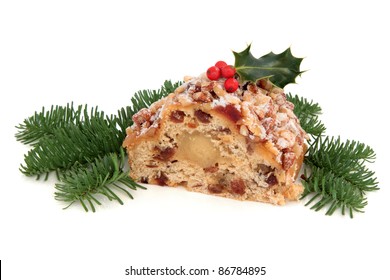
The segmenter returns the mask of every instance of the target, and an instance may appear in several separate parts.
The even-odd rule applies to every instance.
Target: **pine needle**
[[[368,191],[374,191],[379,189],[375,176],[375,172],[371,171],[365,166],[365,162],[373,162],[375,155],[374,151],[368,146],[360,142],[347,140],[346,142],[341,142],[340,137],[336,138],[332,137],[320,137],[311,145],[305,158],[305,162],[308,166],[321,168],[332,173],[336,176],[342,178],[360,191],[363,196]]]
[[[82,120],[83,113],[88,109],[85,105],[84,109],[82,105],[81,105],[74,109],[73,103],[62,106],[51,106],[50,110],[46,110],[44,108],[39,112],[35,112],[34,115],[24,120],[24,122],[15,127],[19,130],[18,131],[15,136],[17,140],[25,144],[36,144],[40,138],[47,136],[52,136],[54,130],[58,128],[65,127],[69,124],[79,124]],[[92,114],[98,114],[97,108],[91,110]]]
[[[41,175],[55,170],[59,171],[66,170],[77,164],[83,164],[105,154],[115,152],[119,152],[123,139],[121,133],[115,127],[115,123],[111,120],[107,119],[102,115],[97,116],[86,117],[82,123],[78,124],[69,123],[66,127],[53,128],[50,135],[46,135],[38,140],[35,146],[25,156],[25,164],[21,166],[21,171],[28,176]]]
[[[128,176],[129,170],[125,170],[124,165],[126,156],[121,146],[126,134],[126,128],[132,124],[132,118],[133,114],[172,92],[179,86],[182,82],[173,83],[169,81],[165,81],[163,86],[158,90],[145,90],[137,92],[132,99],[133,105],[118,109],[118,114],[108,117],[96,107],[89,110],[86,105],[75,108],[72,103],[62,106],[52,106],[49,111],[44,108],[27,119],[16,127],[18,130],[15,136],[17,140],[25,144],[31,144],[32,148],[25,156],[25,161],[20,168],[21,172],[28,176],[47,179],[50,173],[55,172],[58,180],[55,196],[57,200],[68,202],[66,209],[78,201],[86,211],[96,211],[96,206],[101,204],[97,197],[104,196],[123,205],[123,201],[117,193],[122,192],[131,198],[132,196],[129,190],[135,190],[143,187],[135,182]]]
[[[290,92],[286,96],[287,100],[294,104],[294,113],[298,118],[300,122],[301,127],[310,135],[314,138],[318,137],[324,133],[326,129],[323,123],[319,120],[318,116],[321,114],[322,110],[318,103],[314,103],[313,101],[309,101],[305,98],[300,97],[297,95],[293,96]]]
[[[353,212],[363,212],[363,208],[367,205],[367,201],[356,186],[347,181],[342,177],[337,176],[331,171],[325,169],[312,166],[311,170],[311,174],[303,183],[305,190],[301,199],[312,196],[311,198],[306,204],[306,206],[311,205],[311,209],[318,211],[325,207],[328,209],[325,215],[332,215],[337,209],[341,209],[342,214],[344,215],[346,209],[352,219],[353,217]]]
[[[354,212],[363,212],[363,208],[367,205],[366,192],[378,190],[378,183],[374,172],[368,169],[364,164],[375,161],[375,154],[372,148],[360,142],[347,140],[348,141],[342,142],[339,137],[336,138],[323,135],[326,129],[323,123],[318,119],[322,111],[318,104],[296,95],[287,94],[287,99],[294,104],[294,112],[300,121],[301,126],[311,137],[309,143],[309,147],[304,160],[305,165],[304,169],[305,173],[303,184],[305,189],[301,199],[310,198],[306,205],[307,206],[311,205],[311,209],[318,211],[327,207],[326,215],[331,215],[339,209],[343,215],[347,212],[352,219]]]
[[[286,94],[287,100],[293,103],[295,107],[294,108],[294,112],[298,117],[304,115],[316,116],[322,113],[322,110],[318,103],[314,103],[313,101],[309,101],[305,98],[297,96],[299,95],[294,95],[294,97],[291,93],[287,93],[289,94]]]
[[[80,202],[86,212],[92,209],[92,213],[96,211],[96,205],[102,205],[98,199],[99,195],[107,197],[111,201],[116,201],[122,205],[123,201],[116,192],[119,191],[125,194],[132,199],[133,197],[126,188],[133,190],[138,188],[145,189],[144,187],[136,183],[128,177],[128,172],[124,170],[124,163],[126,159],[124,150],[121,148],[119,155],[116,153],[110,153],[96,159],[88,165],[81,167],[73,168],[64,173],[60,178],[60,183],[57,183],[55,187],[58,190],[55,193],[55,199],[69,203],[68,207],[76,202]]]
[[[150,105],[171,93],[179,86],[183,83],[181,82],[172,83],[171,81],[165,81],[163,86],[158,90],[146,90],[138,91],[131,99],[132,106],[133,112],[137,112],[143,108],[146,108],[150,106]]]

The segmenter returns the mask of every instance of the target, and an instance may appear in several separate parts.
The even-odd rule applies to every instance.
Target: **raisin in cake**
[[[133,116],[133,125],[127,129],[127,136],[123,144],[127,149],[131,171],[130,176],[138,182],[170,186],[183,186],[192,191],[242,200],[262,201],[282,205],[287,200],[297,200],[304,189],[301,185],[294,182],[300,169],[306,149],[304,141],[307,136],[293,112],[294,105],[287,100],[283,90],[275,86],[266,79],[254,83],[248,82],[242,85],[233,93],[226,92],[222,80],[212,82],[204,74],[198,77],[188,77],[182,85],[166,97],[156,102],[146,109],[141,110]]]

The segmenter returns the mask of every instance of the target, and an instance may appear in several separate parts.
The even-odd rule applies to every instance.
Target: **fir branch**
[[[119,130],[120,130],[123,137],[123,139],[126,135],[126,129],[133,124],[132,117],[134,114],[135,113],[131,106],[127,106],[118,110],[117,114],[115,117],[115,121]]]
[[[149,106],[157,100],[175,90],[182,82],[173,83],[169,81],[165,81],[163,86],[158,90],[146,90],[136,93],[132,100],[135,102],[132,107],[128,106],[119,110],[117,116],[107,117],[103,111],[99,111],[97,107],[88,110],[87,106],[78,106],[76,110],[71,103],[64,107],[60,106],[52,107],[48,112],[43,108],[41,112],[37,112],[17,127],[19,130],[16,135],[16,139],[26,144],[34,144],[34,148],[25,155],[25,164],[21,166],[20,170],[28,176],[47,174],[45,179],[51,171],[55,171],[59,173],[70,168],[75,164],[83,164],[88,162],[99,156],[113,152],[118,152],[125,136],[125,130],[132,122],[131,118],[134,113],[142,108]]]
[[[313,116],[318,115],[322,113],[322,110],[318,103],[314,103],[313,101],[309,101],[305,98],[297,96],[299,95],[294,95],[294,97],[291,93],[287,93],[289,94],[286,94],[287,100],[293,103],[295,107],[294,108],[294,112],[298,117],[302,115],[302,114],[307,115]]]
[[[36,146],[25,155],[25,164],[21,166],[20,170],[27,176],[41,175],[53,171],[61,172],[70,168],[76,164],[83,164],[88,162],[97,157],[102,156],[108,153],[118,153],[120,149],[123,139],[123,135],[115,128],[115,123],[112,119],[108,119],[102,114],[89,116],[86,114],[81,125],[68,123],[67,127],[53,129],[52,135],[41,138]]]
[[[171,93],[179,86],[183,83],[179,82],[173,83],[167,79],[159,90],[141,90],[135,93],[131,100],[133,112],[137,112],[143,108],[147,108],[148,107],[153,103],[157,101]]]
[[[303,184],[305,189],[302,199],[308,196],[312,197],[305,205],[315,204],[310,208],[318,211],[324,207],[328,208],[326,215],[332,215],[337,209],[341,209],[343,216],[347,208],[352,219],[354,212],[363,212],[363,208],[367,205],[366,192],[378,190],[378,184],[375,177],[375,173],[369,170],[365,165],[366,162],[373,162],[375,155],[374,151],[368,146],[362,143],[355,141],[349,141],[343,142],[339,138],[328,137],[319,137],[313,142],[312,142],[304,161],[306,165],[305,174],[310,172],[310,176],[304,176]]]
[[[302,198],[311,197],[311,198],[304,206],[312,205],[311,209],[318,211],[325,207],[328,207],[326,215],[332,215],[337,209],[341,209],[341,212],[344,216],[346,209],[352,219],[353,217],[353,212],[364,212],[363,209],[367,204],[367,200],[354,185],[347,181],[343,177],[339,177],[331,171],[324,168],[320,168],[312,165],[311,174],[306,180],[302,181],[305,188]]]
[[[165,97],[166,96],[169,94],[174,92],[179,86],[183,84],[183,82],[182,81],[178,81],[174,83],[171,82],[173,81],[167,80],[166,80],[161,88],[161,91],[163,91]]]
[[[300,122],[301,127],[310,135],[315,139],[317,137],[323,134],[326,129],[323,123],[319,120],[318,115],[320,115],[322,111],[318,103],[314,103],[313,101],[309,101],[305,98],[300,97],[297,95],[294,96],[290,93],[286,94],[287,100],[294,104],[294,112]]]
[[[311,209],[318,211],[324,207],[328,209],[325,215],[332,215],[337,209],[341,209],[342,215],[347,210],[352,219],[354,212],[363,212],[363,208],[367,205],[367,201],[365,197],[365,192],[378,190],[378,184],[375,177],[375,173],[369,170],[365,165],[366,162],[373,162],[375,158],[375,153],[370,147],[356,141],[349,141],[343,142],[338,138],[323,136],[326,128],[319,118],[322,110],[318,104],[296,95],[294,96],[289,93],[286,95],[288,100],[294,104],[294,112],[298,118],[302,127],[311,137],[309,144],[310,146],[305,157],[305,173],[310,173],[310,176],[304,176],[303,184],[305,188],[302,198],[311,197],[305,206],[312,205]]]
[[[308,154],[305,159],[305,163],[312,167],[315,166],[330,171],[339,177],[342,177],[346,181],[358,188],[363,195],[368,191],[374,191],[379,189],[375,176],[375,172],[371,171],[365,166],[365,162],[372,162],[375,158],[375,153],[370,147],[362,143],[355,141],[351,141],[341,142],[340,137],[336,138],[332,137],[318,137],[314,143],[312,143],[308,151]]]
[[[54,195],[57,200],[69,203],[67,208],[76,202],[80,202],[86,212],[90,209],[95,213],[97,205],[103,204],[97,199],[99,195],[107,197],[111,201],[116,201],[122,205],[124,203],[117,193],[117,191],[123,192],[132,199],[134,198],[127,189],[135,190],[138,188],[145,189],[144,187],[134,182],[128,175],[128,171],[123,170],[126,157],[123,149],[121,148],[119,153],[110,153],[96,159],[88,165],[80,167],[75,167],[63,174],[60,178],[60,183],[57,183],[55,187],[57,190]]]
[[[46,180],[52,171],[55,171],[60,182],[56,186],[58,191],[55,195],[57,199],[73,203],[78,200],[83,206],[85,210],[91,209],[95,212],[95,205],[101,203],[96,199],[96,194],[103,194],[111,200],[116,200],[122,204],[122,200],[116,194],[114,190],[120,190],[132,197],[125,187],[134,189],[143,187],[135,183],[123,170],[124,152],[121,146],[126,133],[126,128],[132,124],[132,117],[134,113],[174,91],[182,83],[165,81],[163,86],[158,90],[146,90],[136,93],[132,100],[136,103],[118,110],[118,115],[109,117],[96,107],[89,110],[86,105],[75,108],[72,103],[65,106],[53,106],[47,111],[43,108],[41,112],[37,112],[17,127],[16,139],[26,144],[33,144],[33,148],[25,155],[25,162],[19,169],[27,176],[38,176],[45,175]]]
[[[15,127],[19,130],[15,135],[16,139],[21,142],[25,144],[36,144],[40,138],[45,137],[43,136],[53,135],[53,130],[58,128],[67,126],[69,123],[76,124],[80,123],[83,115],[83,106],[79,106],[75,109],[72,103],[65,106],[51,106],[50,110],[45,110],[44,106],[40,112],[35,112],[34,115],[24,120],[24,122]]]
[[[311,115],[301,114],[299,118],[300,124],[303,130],[307,133],[312,136],[313,139],[315,139],[319,136],[320,136],[324,133],[326,129],[324,124],[320,121],[317,115]]]

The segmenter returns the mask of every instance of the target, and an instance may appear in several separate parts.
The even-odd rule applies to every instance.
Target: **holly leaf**
[[[255,82],[264,78],[269,78],[270,81],[277,86],[282,88],[290,83],[295,83],[295,78],[305,71],[300,71],[300,65],[303,58],[298,58],[293,56],[290,48],[279,54],[275,54],[271,52],[259,58],[255,58],[250,51],[251,45],[250,45],[243,51],[238,53],[233,51],[235,58],[235,65],[236,71],[240,78],[241,82],[250,81]]]

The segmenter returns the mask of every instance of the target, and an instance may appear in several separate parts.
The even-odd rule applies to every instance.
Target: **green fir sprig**
[[[366,162],[373,162],[375,159],[375,153],[371,148],[363,143],[348,140],[344,142],[340,141],[340,137],[336,138],[327,136],[319,138],[313,143],[311,145],[308,151],[308,154],[305,159],[306,165],[318,167],[331,172],[336,176],[342,178],[356,187],[363,196],[365,192],[378,190],[376,178],[374,177],[375,173],[369,170],[365,165]]]
[[[123,201],[115,191],[119,191],[125,194],[132,199],[134,198],[127,189],[136,190],[137,188],[144,189],[146,188],[136,183],[129,177],[125,167],[126,158],[124,149],[121,147],[119,154],[115,153],[109,153],[103,156],[96,157],[94,161],[87,165],[80,166],[75,166],[61,175],[59,183],[56,183],[55,199],[69,203],[68,207],[78,200],[87,212],[90,208],[94,213],[96,210],[96,205],[102,204],[98,197],[99,195],[107,198],[111,201],[116,201],[123,206]]]
[[[305,188],[303,195],[301,199],[305,199],[306,197],[310,197],[310,200],[304,205],[307,206],[312,205],[311,209],[318,211],[325,207],[327,207],[326,215],[332,215],[339,208],[344,216],[347,211],[352,219],[353,217],[353,212],[363,212],[363,208],[367,205],[367,200],[365,196],[361,194],[357,187],[344,179],[343,177],[339,177],[329,170],[322,168],[320,168],[314,165],[310,169],[310,176],[304,180],[302,182]]]
[[[294,104],[294,113],[298,118],[300,122],[301,127],[309,134],[313,137],[317,137],[323,134],[326,129],[323,123],[319,119],[319,115],[321,114],[322,110],[318,103],[313,103],[313,101],[309,101],[305,98],[294,95],[294,96],[289,92],[286,96],[287,100]]]
[[[305,156],[304,163],[304,173],[302,182],[305,188],[301,199],[309,199],[305,205],[316,211],[327,208],[326,215],[331,215],[339,208],[344,216],[347,212],[352,219],[354,212],[362,212],[367,203],[366,193],[372,191],[378,190],[378,183],[374,172],[370,170],[366,167],[366,163],[372,163],[375,159],[375,153],[373,149],[363,143],[348,140],[343,143],[340,138],[331,137],[323,135],[326,129],[323,123],[319,119],[319,115],[322,111],[318,104],[296,95],[287,94],[287,99],[294,104],[294,112],[297,116],[303,129],[310,135],[309,148]]]
[[[32,149],[25,156],[25,164],[21,166],[21,170],[25,175],[32,176],[37,176],[54,171],[60,172],[69,169],[74,165],[87,163],[97,157],[110,153],[118,153],[124,136],[117,130],[113,119],[106,118],[103,114],[90,116],[86,115],[84,120],[77,124],[69,123],[65,126],[53,129],[50,135],[45,135],[39,139]]]
[[[43,108],[40,112],[36,112],[16,127],[18,131],[15,135],[16,139],[22,143],[32,145],[31,150],[24,156],[24,163],[20,168],[21,172],[28,176],[35,176],[39,179],[43,175],[46,180],[51,172],[55,172],[57,176],[55,199],[69,203],[68,207],[78,201],[87,212],[89,208],[94,212],[101,203],[98,199],[99,195],[123,204],[122,200],[115,192],[119,190],[132,198],[131,194],[127,189],[145,188],[132,180],[128,175],[129,171],[124,164],[126,156],[121,146],[126,134],[126,128],[132,124],[132,116],[141,109],[148,107],[154,102],[174,91],[182,82],[165,81],[163,86],[157,90],[145,90],[137,92],[132,99],[132,105],[119,109],[117,115],[108,116],[96,107],[88,109],[87,105],[74,107],[73,103],[62,106],[52,106],[49,111]]]
[[[19,130],[18,131],[15,136],[17,140],[25,144],[29,144],[33,145],[37,143],[39,139],[43,138],[45,136],[52,136],[56,129],[65,127],[71,123],[74,124],[80,124],[87,108],[88,107],[80,105],[75,109],[72,103],[65,106],[51,106],[50,110],[46,110],[44,106],[40,112],[36,112],[30,117],[24,120],[24,122],[15,127]],[[98,107],[91,109],[90,116],[92,117],[99,114]]]

